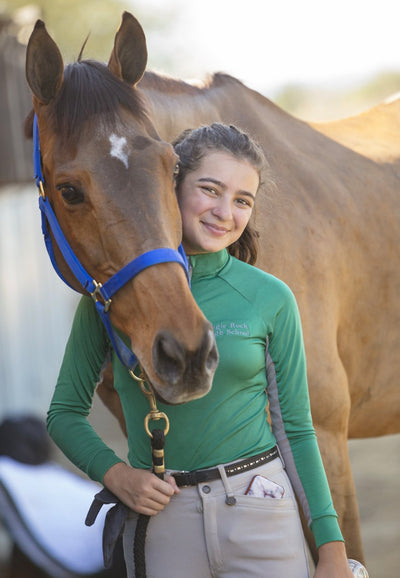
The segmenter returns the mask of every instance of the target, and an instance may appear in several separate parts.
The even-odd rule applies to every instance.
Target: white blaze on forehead
[[[109,138],[111,145],[110,155],[118,159],[123,163],[126,168],[128,168],[128,158],[129,154],[128,145],[127,141],[125,137],[119,137],[115,134],[112,134]]]

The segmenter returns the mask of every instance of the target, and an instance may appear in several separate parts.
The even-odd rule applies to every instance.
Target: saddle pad
[[[54,463],[48,462],[42,465],[25,465],[6,456],[0,456],[0,518],[21,550],[36,564],[54,578],[69,578],[73,576],[91,575],[104,569],[102,551],[102,534],[105,516],[110,506],[104,506],[101,510],[94,526],[88,528],[84,522],[95,493],[99,492],[99,487],[96,483],[83,479]]]

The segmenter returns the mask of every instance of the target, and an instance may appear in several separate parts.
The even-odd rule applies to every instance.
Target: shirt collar
[[[223,250],[213,253],[198,254],[189,256],[189,262],[192,269],[192,279],[214,275],[217,273],[226,265],[230,258],[230,256],[227,250],[223,248]]]

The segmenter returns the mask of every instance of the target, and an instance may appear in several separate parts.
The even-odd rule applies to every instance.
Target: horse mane
[[[144,103],[137,91],[128,84],[113,75],[105,64],[92,60],[82,60],[67,65],[64,70],[64,81],[59,92],[51,106],[49,117],[53,131],[62,136],[69,142],[75,142],[81,133],[84,123],[89,119],[94,119],[98,122],[106,120],[113,127],[118,117],[118,111],[122,108],[127,110],[140,119],[147,120],[147,114]],[[33,112],[31,112],[25,122],[25,133],[29,138],[32,134],[32,126]]]
[[[139,92],[126,83],[120,80],[111,73],[106,65],[94,60],[79,60],[66,66],[64,72],[64,82],[52,106],[50,117],[52,124],[52,129],[69,142],[75,142],[81,132],[83,123],[92,117],[106,116],[111,125],[116,121],[118,108],[123,107],[141,119],[147,119],[147,111]],[[230,85],[244,87],[243,83],[237,79],[225,73],[218,72],[210,75],[198,83],[191,83],[147,70],[137,86],[149,91],[153,90],[166,95],[200,95],[206,91]],[[24,128],[26,138],[32,138],[33,114],[32,110],[26,118]]]
[[[193,83],[171,77],[147,70],[140,82],[139,87],[148,90],[153,90],[172,95],[182,94],[193,95],[197,95],[201,93],[205,90],[233,84],[244,86],[242,82],[226,73],[218,72],[208,76],[204,81],[197,83]]]
[[[168,94],[197,94],[200,92],[200,88],[187,82],[165,75],[153,72],[154,71],[146,71],[139,84],[138,87],[147,90],[154,90]]]

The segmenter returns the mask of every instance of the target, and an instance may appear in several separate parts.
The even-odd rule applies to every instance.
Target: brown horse
[[[308,361],[309,383],[313,416],[331,489],[350,557],[363,560],[357,503],[347,448],[348,437],[368,437],[398,432],[400,423],[399,389],[397,385],[399,369],[400,218],[399,207],[400,166],[400,101],[382,105],[356,118],[327,124],[309,124],[294,118],[232,77],[216,74],[206,85],[197,86],[147,73],[137,82],[144,69],[145,38],[136,20],[126,12],[117,35],[110,68],[120,76],[131,62],[130,75],[123,75],[144,102],[150,119],[164,141],[170,142],[181,130],[214,121],[233,123],[252,134],[262,145],[275,175],[275,190],[267,197],[258,197],[256,221],[260,234],[261,249],[258,266],[283,279],[294,290],[302,317]],[[95,131],[92,122],[88,126],[88,137],[74,154],[60,146],[45,113],[46,105],[39,105],[40,93],[34,101],[43,127],[45,146],[62,166],[67,151],[69,171],[88,153]],[[136,307],[121,297],[118,318],[121,329],[128,329],[133,343],[137,343]],[[136,221],[130,212],[118,238],[122,245],[113,247],[113,259],[117,261],[127,252],[122,232],[130,242]],[[94,259],[86,247],[87,237],[82,229],[76,231],[64,216],[70,235],[89,267]],[[115,228],[108,227],[105,213],[96,212],[87,226],[90,231],[103,227],[103,243],[114,237]],[[169,176],[164,173],[169,202],[162,205],[168,216],[173,206],[173,217],[167,224],[180,230]],[[90,156],[84,183],[96,182],[105,169]],[[118,401],[105,380],[101,395],[118,416]],[[147,146],[139,160],[157,174],[159,188],[161,177],[155,162],[149,160],[152,150]],[[42,61],[49,58],[44,28],[39,28],[37,43],[45,45]],[[60,216],[77,213],[76,206],[65,206],[57,200]],[[127,118],[135,135],[144,125],[136,119]],[[155,274],[143,275],[141,286],[156,283]],[[174,303],[169,302],[164,314],[174,316]],[[59,77],[46,82],[56,90],[61,81]],[[147,243],[158,230],[152,227],[146,235]],[[47,168],[52,180],[55,161]],[[178,289],[184,293],[184,282],[182,278]],[[141,186],[149,194],[148,182]],[[141,218],[152,213],[148,209]],[[192,335],[187,343],[194,344]]]

